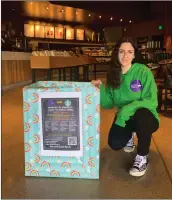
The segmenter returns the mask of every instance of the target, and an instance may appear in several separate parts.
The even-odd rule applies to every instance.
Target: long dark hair
[[[137,47],[136,45],[132,39],[133,38],[131,38],[126,37],[122,39],[117,42],[112,53],[111,61],[110,62],[109,69],[107,75],[107,85],[110,87],[115,88],[119,88],[121,81],[120,79],[121,65],[119,61],[118,56],[119,49],[122,43],[129,42],[133,47],[135,51],[135,55],[137,51]]]

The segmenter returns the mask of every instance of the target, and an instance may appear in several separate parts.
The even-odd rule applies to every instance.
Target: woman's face
[[[130,42],[124,42],[124,44],[123,42],[119,48],[118,56],[120,64],[123,66],[121,67],[126,67],[130,65],[131,65],[132,61],[134,58],[135,53],[134,48]]]

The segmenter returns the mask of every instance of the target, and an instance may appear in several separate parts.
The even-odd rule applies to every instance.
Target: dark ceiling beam
[[[111,15],[106,15],[108,14],[103,15],[101,20],[97,17],[100,16],[96,13],[93,13],[94,16],[91,16],[89,19],[88,15],[89,11],[83,10],[82,9],[83,19],[80,23],[79,22],[74,20],[71,22],[67,21],[66,23],[74,23],[81,24],[91,26],[100,26],[102,27],[119,26],[130,23],[127,21],[129,20],[124,20],[121,24],[120,21],[120,17],[115,17],[115,19],[111,21],[110,18]],[[2,5],[2,20],[6,19],[7,20],[14,20],[20,18],[20,17],[23,18],[29,17],[34,19],[35,18],[34,13],[30,15],[28,15],[25,8],[24,7],[24,3],[22,2],[3,2]],[[50,19],[47,11],[47,16],[48,17],[39,15],[40,16],[36,16],[37,20],[41,20],[39,21],[46,20],[51,20],[55,22],[63,22],[66,20],[62,20],[60,21],[59,19],[55,18]],[[63,6],[59,6],[57,4],[55,9],[59,10],[58,7],[62,7]],[[74,15],[75,13],[75,8],[72,8],[73,12]],[[42,4],[44,2],[39,2],[39,4]],[[41,5],[39,5],[40,7],[41,9]],[[34,0],[33,3],[34,5]]]
[[[103,27],[115,26],[128,25],[130,20],[134,21],[134,23],[139,23],[143,21],[147,21],[153,19],[153,20],[164,19],[165,13],[164,9],[164,5],[167,4],[167,10],[166,17],[168,18],[172,17],[172,2],[158,2],[150,1],[140,2],[130,1],[132,2],[127,1],[123,2],[115,1],[102,1],[104,2],[98,1],[70,1],[50,1],[50,5],[58,7],[63,6],[68,6],[73,8],[73,12],[75,13],[76,8],[86,9],[82,11],[83,15],[83,19],[80,23],[84,25],[98,25]],[[1,8],[1,19],[14,19],[16,16],[16,19],[21,17],[28,16],[24,10],[23,6],[23,2],[17,1],[2,1]],[[88,18],[89,11],[94,13],[95,16],[94,19]],[[42,17],[40,16],[36,19],[41,20],[50,20],[50,18]],[[114,20],[110,22],[110,16],[113,16]],[[100,21],[98,18],[99,15],[103,15]],[[120,18],[123,18],[123,23],[120,23]],[[54,18],[52,20],[57,22],[58,20]],[[74,16],[73,23],[76,23]],[[70,23],[68,20],[66,23]],[[43,0],[40,4],[44,2]],[[34,17],[30,16],[31,18]]]
[[[125,1],[101,1],[76,1],[51,1],[49,2],[55,5],[61,5],[68,6],[76,8],[79,8],[102,14],[107,15],[112,15],[115,17],[121,17],[128,18],[128,20],[131,18],[133,18],[133,20],[139,19],[140,20],[147,20],[147,19],[150,15],[150,2],[148,1],[143,2],[131,1],[133,2]]]

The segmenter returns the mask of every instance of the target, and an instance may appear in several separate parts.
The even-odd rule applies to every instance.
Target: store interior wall
[[[125,36],[136,37],[141,37],[153,35],[163,35],[161,34],[168,35],[172,35],[172,26],[169,24],[172,23],[172,22],[169,21],[171,20],[167,20],[165,24],[164,21],[165,20],[151,20],[153,21],[148,21],[137,24],[133,24],[129,25],[126,27],[126,31],[124,33]],[[163,27],[162,31],[161,29],[160,31],[158,28],[161,24]]]
[[[112,44],[119,40],[123,35],[123,28],[122,26],[120,27],[108,27],[104,29],[104,34],[106,42],[110,44],[112,43]]]

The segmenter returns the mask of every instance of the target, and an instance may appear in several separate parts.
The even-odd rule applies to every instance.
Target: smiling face
[[[124,44],[123,42],[119,48],[118,55],[118,57],[119,61],[122,67],[130,67],[132,64],[132,60],[133,60],[135,55],[135,51],[134,48],[130,42],[124,42]]]

